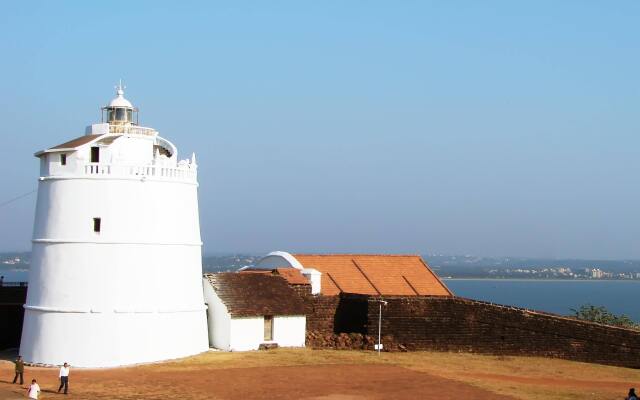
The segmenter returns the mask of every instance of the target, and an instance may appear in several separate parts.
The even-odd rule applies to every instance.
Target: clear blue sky
[[[200,167],[200,208],[205,252],[289,250],[293,251],[414,252],[590,258],[640,258],[640,1],[494,1],[432,1],[374,2],[370,1],[168,2],[76,2],[8,2],[0,14],[0,68],[1,202],[36,188],[38,168],[33,152],[82,134],[85,126],[99,119],[99,108],[113,97],[113,87],[120,77],[127,83],[127,97],[141,109],[141,121],[176,143],[184,157],[196,150]],[[35,194],[0,209],[0,250],[29,249]]]

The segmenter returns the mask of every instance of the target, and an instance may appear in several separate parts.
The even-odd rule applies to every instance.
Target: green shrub
[[[586,304],[581,306],[578,310],[574,309],[571,309],[577,319],[593,322],[609,325],[636,329],[640,329],[640,326],[628,316],[623,314],[619,315],[614,314],[602,306],[594,306],[590,304]]]

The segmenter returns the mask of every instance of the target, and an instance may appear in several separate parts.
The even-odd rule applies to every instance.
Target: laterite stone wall
[[[307,332],[311,331],[323,333],[333,333],[335,327],[336,311],[340,302],[340,296],[330,296],[312,295],[303,296],[307,312]],[[366,309],[365,311],[365,319],[366,317]]]
[[[483,353],[502,355],[515,355],[553,357],[588,362],[636,368],[640,368],[640,331],[596,324],[561,316],[456,297],[384,297],[388,304],[383,306],[382,317],[383,342],[388,350],[428,350]],[[378,326],[379,302],[377,298],[367,297],[368,311],[366,334],[373,337],[377,335]]]

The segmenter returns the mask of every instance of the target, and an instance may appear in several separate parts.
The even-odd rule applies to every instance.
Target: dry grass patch
[[[265,352],[244,352],[240,353],[212,352],[174,362],[151,367],[166,369],[177,368],[237,368],[308,365],[387,364],[398,366],[470,384],[500,394],[509,395],[525,400],[555,400],[574,399],[578,392],[582,398],[593,399],[620,399],[631,386],[640,386],[640,370],[537,357],[512,357],[457,353],[428,352],[386,353],[379,355],[369,351],[347,351],[296,349],[278,349]]]
[[[211,392],[197,392],[199,378],[204,385],[217,381],[217,376],[228,376],[230,386],[233,379],[251,374],[260,382],[261,371],[282,371],[275,374],[276,381],[261,382],[262,385],[279,384],[285,389],[280,398],[303,398],[299,396],[286,397],[290,388],[289,367],[301,366],[308,372],[328,373],[335,370],[352,371],[354,365],[373,373],[381,368],[399,367],[414,371],[388,370],[406,381],[394,390],[393,381],[386,383],[391,394],[408,386],[437,377],[450,387],[458,382],[463,383],[498,394],[525,400],[572,400],[576,398],[618,400],[624,397],[629,387],[640,387],[640,370],[630,369],[535,357],[503,357],[458,353],[419,352],[378,354],[370,351],[350,351],[295,349],[279,349],[268,351],[230,353],[213,351],[196,356],[169,362],[124,368],[99,370],[75,370],[72,387],[83,392],[76,394],[75,398],[112,398],[116,393],[118,398],[165,398],[170,394],[181,394],[184,399],[211,398]],[[47,387],[55,386],[56,370],[31,369],[28,374],[44,378]],[[357,383],[348,381],[340,387],[344,394],[352,395],[361,393]],[[12,364],[5,362],[0,365],[6,376],[11,376]],[[365,394],[368,383],[362,389],[364,398],[373,398]],[[3,388],[15,393],[13,385]],[[331,386],[334,382],[329,381],[325,384]],[[333,365],[337,368],[326,368]]]
[[[574,399],[578,393],[580,398],[593,399],[619,399],[625,395],[629,387],[640,386],[640,370],[537,357],[508,357],[458,353],[416,352],[414,353],[386,354],[388,362],[411,369],[475,385],[499,393],[527,400],[555,400]]]

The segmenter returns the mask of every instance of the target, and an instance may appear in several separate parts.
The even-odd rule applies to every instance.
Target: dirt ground
[[[27,368],[24,385],[35,376],[43,390],[42,398],[105,399],[300,399],[327,400],[402,399],[472,399],[476,400],[537,399],[571,399],[579,392],[580,398],[599,399],[622,399],[633,382],[640,383],[640,371],[564,361],[529,358],[502,358],[487,356],[421,352],[417,353],[390,353],[378,356],[371,352],[294,350],[280,350],[275,351],[236,353],[211,352],[178,361],[125,368],[107,369],[73,369],[70,378],[70,395],[57,394],[57,369]],[[0,399],[25,399],[25,390],[11,383],[13,376],[13,364],[7,361],[0,361]]]

